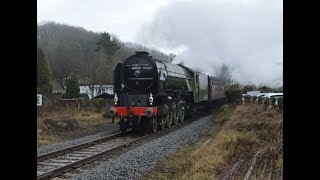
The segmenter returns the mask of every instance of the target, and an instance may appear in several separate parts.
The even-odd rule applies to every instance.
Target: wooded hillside
[[[118,62],[123,62],[126,58],[135,53],[135,51],[148,51],[155,58],[168,61],[170,56],[157,50],[153,49],[137,44],[125,42],[121,42],[117,37],[107,32],[99,33],[89,31],[81,27],[77,27],[53,22],[48,22],[43,24],[38,24],[37,35],[37,46],[42,49],[48,60],[52,73],[52,79],[57,80],[61,87],[65,87],[66,79],[75,73],[79,78],[79,83],[84,82],[88,84],[99,84],[112,83],[112,71]]]

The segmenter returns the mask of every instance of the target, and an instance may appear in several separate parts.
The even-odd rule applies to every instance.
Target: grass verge
[[[56,114],[50,116],[42,117],[37,117],[37,127],[38,131],[37,138],[37,147],[41,146],[73,139],[81,137],[88,135],[94,134],[110,129],[117,127],[117,119],[116,117],[114,125],[111,118],[107,118],[102,115],[105,113],[85,112],[73,112],[68,115]]]
[[[238,179],[243,179],[247,177],[251,179],[282,179],[283,158],[282,147],[282,129],[283,121],[282,115],[272,108],[265,109],[261,106],[254,104],[248,104],[244,105],[232,106],[226,108],[219,112],[210,128],[205,134],[201,136],[197,144],[183,146],[152,170],[146,173],[142,179]],[[219,126],[222,128],[217,128]]]

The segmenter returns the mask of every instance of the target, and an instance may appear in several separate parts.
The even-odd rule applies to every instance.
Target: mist
[[[243,85],[251,84],[260,85],[267,85],[273,87],[282,86],[283,82],[283,54],[283,4],[281,0],[230,1],[199,0],[201,1],[172,1],[157,11],[152,21],[142,26],[136,37],[137,41],[144,45],[153,47],[177,54],[173,63],[182,63],[186,66],[216,77],[220,72],[221,67],[224,65],[230,69],[231,75],[235,81]]]

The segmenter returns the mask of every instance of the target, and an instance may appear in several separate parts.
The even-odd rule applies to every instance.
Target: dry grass
[[[63,141],[81,137],[87,135],[94,134],[108,129],[112,122],[112,119],[110,118],[103,117],[104,112],[99,113],[82,111],[66,111],[64,112],[53,112],[42,114],[37,119],[37,128],[40,132],[37,136],[37,143],[38,147],[43,145],[47,145],[53,143],[57,143]],[[117,123],[117,119],[115,119],[115,123]]]
[[[162,162],[153,172],[147,174],[144,178],[151,179],[223,179],[227,177],[231,179],[243,179],[247,174],[250,174],[250,179],[268,179],[270,176],[273,179],[282,179],[283,158],[282,157],[282,115],[277,112],[272,108],[268,109],[264,109],[260,106],[252,104],[247,105],[242,105],[235,107],[229,107],[220,112],[216,118],[215,123],[224,123],[220,131],[216,133],[217,129],[212,126],[208,132],[201,137],[198,144],[185,146],[181,148],[167,160]],[[253,171],[248,173],[248,171],[252,164]]]

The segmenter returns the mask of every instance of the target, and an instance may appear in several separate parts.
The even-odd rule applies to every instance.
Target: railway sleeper
[[[58,162],[63,163],[72,163],[77,161],[68,160],[60,159],[51,159],[50,161],[56,162],[60,163]]]
[[[66,158],[68,159],[81,160],[85,158],[86,157],[81,156],[83,157],[71,156],[67,156]]]
[[[38,164],[40,165],[51,166],[55,166],[53,167],[58,166],[65,166],[65,163],[52,163],[46,162],[42,162]]]

